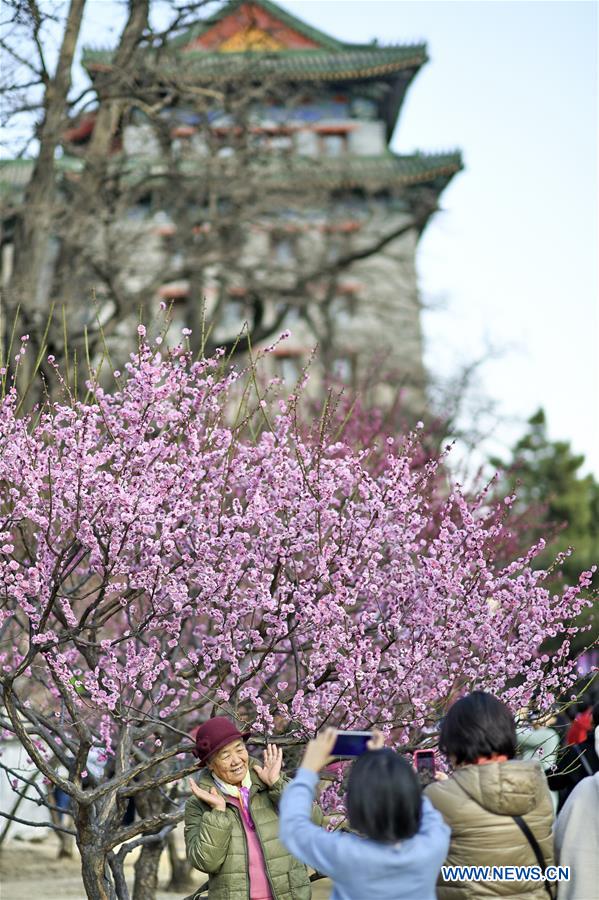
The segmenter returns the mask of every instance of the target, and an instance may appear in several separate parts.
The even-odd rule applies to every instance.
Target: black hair
[[[493,754],[504,755],[509,759],[515,758],[517,742],[514,719],[508,707],[501,701],[492,695],[481,691],[476,691],[454,703],[441,723],[439,746],[442,752],[456,765],[474,763],[480,758],[490,758]]]
[[[570,722],[573,722],[576,717],[577,713],[577,707],[573,704],[572,704],[564,708],[563,712]]]
[[[599,727],[599,701],[594,704],[592,711],[592,718],[593,728]]]
[[[584,712],[591,707],[592,707],[593,703],[592,696],[591,698],[590,694],[585,692],[580,697],[577,704],[577,709],[578,713]]]
[[[392,843],[412,837],[419,829],[422,811],[422,792],[417,776],[410,764],[388,747],[364,753],[354,762],[348,780],[346,803],[350,827],[372,840],[384,843]]]

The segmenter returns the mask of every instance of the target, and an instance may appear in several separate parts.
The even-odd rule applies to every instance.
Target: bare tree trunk
[[[139,857],[135,864],[135,874],[133,894],[133,900],[154,900],[158,884],[158,871],[160,859],[164,846],[163,841],[157,841],[143,846]]]
[[[111,829],[111,823],[105,821],[101,824],[98,819],[98,809],[90,806],[74,803],[73,814],[77,836],[77,844],[81,856],[82,878],[87,900],[120,900],[115,889],[114,882],[108,862],[109,852],[103,845],[103,841]]]
[[[45,300],[45,286],[41,281],[50,250],[49,238],[51,234],[55,191],[55,152],[59,143],[68,94],[71,87],[71,70],[86,0],[71,0],[54,79],[46,78],[44,105],[44,117],[40,132],[40,149],[26,193],[25,203],[17,225],[15,245],[15,262],[10,285],[10,292],[12,311],[21,300],[30,308],[39,308]]]
[[[135,874],[133,892],[133,900],[154,900],[158,882],[158,869],[161,855],[165,847],[165,842],[162,836],[157,835],[157,839],[143,845],[135,867]],[[138,815],[143,819],[158,815],[164,811],[165,806],[163,798],[159,791],[147,791],[137,795],[135,802]]]
[[[58,859],[68,858],[72,859],[74,855],[75,841],[74,836],[57,830],[56,834],[59,841],[59,846]]]
[[[59,842],[59,846],[58,859],[67,858],[72,858],[74,854],[74,849],[75,843],[74,836],[61,831],[55,831]],[[56,793],[54,785],[47,790],[51,808],[49,810],[51,821],[56,825],[60,825],[62,818],[60,814],[56,809],[52,808],[57,805],[56,800]]]
[[[189,891],[195,886],[191,875],[192,869],[191,865],[185,857],[180,857],[177,852],[175,833],[173,830],[168,836],[167,841],[167,847],[171,869],[171,878],[167,890],[177,892]]]
[[[82,868],[82,878],[86,893],[87,900],[118,900],[115,890],[111,882],[105,853],[96,845],[83,845],[79,844],[81,854]],[[151,900],[150,894],[147,900]]]
[[[85,186],[89,195],[93,196],[101,184],[105,163],[109,155],[113,138],[118,126],[121,113],[131,100],[123,98],[124,91],[120,90],[115,91],[116,97],[102,97],[103,92],[100,87],[100,103],[86,156],[86,173]],[[122,81],[130,63],[132,55],[148,25],[149,0],[129,0],[129,17],[121,35],[120,41],[114,56],[113,67],[114,76],[118,85]]]
[[[99,103],[92,133],[85,155],[85,169],[79,182],[69,212],[71,230],[66,242],[67,252],[62,255],[58,265],[57,280],[63,301],[68,309],[77,305],[77,280],[73,278],[73,253],[79,245],[84,246],[93,242],[93,234],[98,228],[97,213],[98,200],[105,192],[105,182],[114,137],[118,129],[123,111],[131,101],[123,87],[127,79],[133,53],[148,26],[149,0],[129,0],[129,15],[115,53],[111,72],[104,84],[100,79],[97,85]]]
[[[14,251],[14,267],[6,290],[8,327],[10,327],[20,305],[25,328],[30,334],[29,352],[19,367],[18,383],[22,389],[29,383],[36,358],[40,350],[47,304],[50,297],[56,260],[56,247],[52,242],[54,227],[56,182],[55,152],[60,140],[67,100],[72,81],[71,71],[86,0],[71,0],[56,70],[52,79],[48,76],[40,49],[40,61],[45,86],[44,105],[44,116],[39,138],[39,152],[25,196],[25,201],[16,221]]]

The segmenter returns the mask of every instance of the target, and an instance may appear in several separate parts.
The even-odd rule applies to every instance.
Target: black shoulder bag
[[[527,824],[521,816],[513,816],[511,817],[520,829],[526,838],[536,858],[538,865],[545,877],[547,866],[542,851],[535,837]],[[543,884],[551,900],[556,900],[557,893],[549,882],[545,880]],[[468,797],[472,801],[480,805],[465,789],[459,782],[456,782],[460,788]]]
[[[511,816],[526,838],[535,855],[538,864],[545,877],[547,866],[542,851],[530,828],[521,816]],[[556,895],[551,884],[545,880],[544,886],[551,900],[555,900]]]

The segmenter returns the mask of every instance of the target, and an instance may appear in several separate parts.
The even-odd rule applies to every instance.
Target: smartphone
[[[367,743],[373,736],[372,732],[368,731],[338,731],[336,741],[332,751],[332,756],[343,757],[356,757],[361,755],[367,751]]]
[[[418,773],[426,772],[434,776],[435,772],[435,754],[434,750],[428,750],[416,750],[413,755],[415,768]]]

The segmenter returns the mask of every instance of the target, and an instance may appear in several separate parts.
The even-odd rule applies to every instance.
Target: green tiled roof
[[[15,160],[0,160],[0,195],[17,193],[25,188],[31,177],[35,163],[35,159],[19,159]],[[83,160],[74,157],[64,156],[55,161],[59,174],[82,171],[83,166]]]
[[[269,186],[301,190],[302,186],[320,186],[331,190],[361,188],[368,190],[380,190],[405,187],[417,184],[433,184],[441,188],[463,167],[460,153],[443,154],[386,155],[378,157],[351,157],[332,159],[297,157],[283,164],[273,159],[265,158],[256,161],[247,177],[262,178]],[[203,176],[216,180],[228,181],[234,171],[235,162],[228,159],[210,159],[210,174],[206,176],[206,161],[200,158],[181,161],[179,171],[182,176],[202,180]],[[133,183],[149,176],[159,180],[168,173],[163,161],[129,157],[114,157],[114,165],[120,167],[125,179]],[[18,191],[24,188],[33,170],[34,160],[0,162],[0,193]],[[64,158],[58,162],[62,171],[81,171],[82,163],[80,159]]]
[[[375,190],[433,182],[440,178],[448,180],[462,168],[461,155],[457,153],[438,155],[420,154],[400,156],[390,153],[379,157],[351,157],[331,159],[297,158],[288,166],[278,167],[279,171],[265,166],[267,180],[300,188],[302,184],[321,185],[330,189],[359,188]]]
[[[236,78],[246,77],[250,71],[253,77],[272,75],[280,78],[305,81],[338,80],[379,77],[406,69],[417,69],[427,61],[426,46],[421,44],[387,47],[358,47],[336,51],[320,50],[310,50],[270,53],[265,55],[253,53],[228,53],[195,51],[163,53],[156,61],[165,77],[188,72],[196,78],[211,81],[230,81]],[[113,53],[107,50],[92,50],[87,48],[83,50],[82,63],[89,70],[110,66]],[[151,66],[150,52],[146,52],[140,60],[140,65]]]
[[[430,184],[441,190],[454,175],[463,168],[461,156],[458,152],[443,154],[419,154],[400,156],[389,153],[378,157],[358,157],[332,158],[294,157],[283,162],[269,157],[255,159],[248,171],[248,179],[262,179],[269,188],[298,190],[309,187],[319,187],[329,190],[361,188],[372,191],[406,187],[417,184]],[[204,159],[198,158],[181,161],[178,172],[182,178],[217,181],[234,184],[237,176],[234,158],[212,158],[209,170]],[[124,164],[127,179],[134,183],[139,179],[154,178],[158,181],[169,174],[163,161],[130,157]]]
[[[300,159],[290,167],[290,173],[285,173],[288,178],[301,184],[305,180],[325,184],[333,188],[341,188],[364,187],[372,190],[432,182],[442,178],[447,180],[463,168],[462,159],[460,153],[399,155],[390,153],[380,157],[349,157],[345,159]]]

